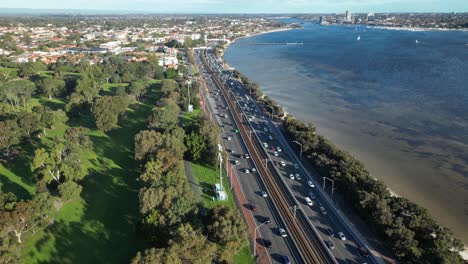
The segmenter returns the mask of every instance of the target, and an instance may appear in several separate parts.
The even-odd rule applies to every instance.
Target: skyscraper
[[[346,10],[345,15],[345,19],[343,19],[347,22],[351,22],[352,20],[352,13],[350,11]]]

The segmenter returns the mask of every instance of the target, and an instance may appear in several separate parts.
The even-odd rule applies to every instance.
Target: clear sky
[[[468,12],[468,0],[67,0],[0,0],[0,8],[10,8],[79,9],[102,10],[137,11],[164,13],[172,12],[181,13],[318,13],[322,12],[327,13],[341,13],[347,10],[354,12],[367,12],[371,11],[378,12]]]

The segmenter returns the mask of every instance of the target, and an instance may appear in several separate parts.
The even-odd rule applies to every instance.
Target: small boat
[[[414,41],[416,42],[414,43],[419,44],[419,41],[417,40]]]
[[[358,36],[357,39],[359,41],[361,37],[362,36]]]

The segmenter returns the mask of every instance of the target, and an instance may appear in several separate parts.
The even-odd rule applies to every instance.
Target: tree
[[[38,193],[32,201],[24,201],[17,203],[13,211],[4,211],[0,212],[0,230],[6,230],[8,234],[13,234],[16,238],[17,243],[21,244],[23,235],[28,232],[36,233],[36,230],[48,224],[48,221],[53,204],[53,200],[47,192],[43,193]]]
[[[60,109],[56,111],[52,111],[49,107],[44,106],[40,105],[42,106],[36,106],[32,109],[35,114],[36,112],[39,117],[39,126],[43,128],[43,133],[46,134],[46,128],[53,129],[58,125],[63,124],[68,121],[68,117],[64,111]]]
[[[167,79],[176,79],[178,76],[177,70],[173,68],[168,68],[167,70],[166,68],[165,77]]]
[[[33,161],[31,165],[33,170],[43,177],[41,178],[47,183],[54,181],[59,184],[63,181],[63,177],[67,180],[78,180],[83,178],[86,172],[80,162],[78,149],[59,142],[54,145],[50,152],[47,152],[44,148],[36,149],[34,155]]]
[[[33,133],[40,129],[41,129],[40,124],[39,122],[40,118],[36,113],[24,112],[20,112],[18,115],[17,119],[18,127],[23,135],[28,136],[28,137]]]
[[[15,120],[7,120],[5,121],[0,121],[0,149],[4,150],[8,153],[10,147],[15,144],[19,143],[20,135],[18,126]]]
[[[123,113],[128,107],[130,102],[127,96],[103,96],[96,99],[92,106],[91,110],[94,115],[97,128],[101,131],[106,132],[110,130],[117,125],[119,115]]]
[[[14,193],[10,192],[7,193],[0,190],[0,211],[12,211],[16,205],[17,199],[16,195]]]
[[[63,79],[53,78],[41,78],[37,83],[38,90],[41,95],[47,96],[50,101],[53,97],[58,96],[64,93],[66,85],[64,80]]]
[[[138,160],[144,160],[148,158],[149,154],[153,154],[157,149],[158,147],[162,142],[162,134],[153,130],[142,130],[144,131],[140,131],[135,137],[135,141],[134,139],[135,145],[135,159]]]
[[[247,234],[247,230],[245,225],[242,221],[238,214],[238,212],[228,207],[218,205],[211,210],[208,216],[208,223],[207,227],[208,233],[213,240],[220,243],[224,245],[230,241],[242,241],[246,238]]]
[[[205,140],[202,136],[194,131],[193,130],[190,134],[186,135],[186,140],[185,140],[188,151],[190,157],[193,161],[197,161],[200,159],[203,152],[206,149]]]
[[[174,80],[169,79],[165,80],[162,80],[161,88],[161,92],[165,95],[163,96],[167,96],[172,92],[176,91],[179,87],[178,83]]]
[[[89,129],[79,126],[81,127],[70,127],[66,129],[64,136],[64,138],[70,148],[71,145],[72,147],[77,149],[84,150],[91,149],[93,145],[93,143],[87,134],[89,133]]]
[[[59,193],[63,200],[69,200],[75,198],[79,196],[82,190],[82,186],[72,181],[68,181],[64,183],[60,185],[59,185],[58,189]]]
[[[148,127],[150,128],[157,129],[163,131],[169,129],[173,127],[177,124],[180,110],[179,106],[176,103],[172,102],[162,107],[157,107],[153,108],[153,111],[151,115],[148,119]]]
[[[8,101],[12,107],[15,111],[19,111],[19,108],[22,104],[24,108],[27,108],[27,104],[33,93],[35,92],[36,88],[33,82],[27,80],[23,80],[12,80],[5,83],[0,88],[1,95],[2,99]]]
[[[128,85],[126,90],[128,94],[135,96],[136,100],[139,101],[140,97],[146,93],[147,86],[144,82],[138,81],[132,81],[129,86]]]

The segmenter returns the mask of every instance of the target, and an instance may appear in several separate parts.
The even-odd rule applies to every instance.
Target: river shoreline
[[[422,28],[421,29],[415,28],[406,28],[386,27],[387,28],[381,27],[367,27],[370,28],[378,28],[392,30],[413,31],[430,31],[431,29]],[[282,31],[294,29],[292,28],[287,28],[289,29],[275,30],[271,31],[267,31],[250,35],[239,38],[238,39],[250,37],[262,34],[270,33],[278,31]],[[462,254],[463,258],[468,259],[468,251],[466,245],[465,247],[465,251],[460,253]],[[387,186],[387,188],[391,193],[392,195],[397,196],[401,196],[396,192],[392,190]],[[454,29],[432,29],[434,31],[436,30],[439,31],[454,31]],[[225,64],[228,65],[225,58],[224,57],[222,58]],[[227,48],[226,49],[230,46],[229,45],[225,47]],[[232,42],[233,44],[237,39]],[[284,108],[284,105],[280,107]],[[463,31],[467,31],[465,30],[460,30]],[[294,115],[290,115],[293,116],[294,118]]]

